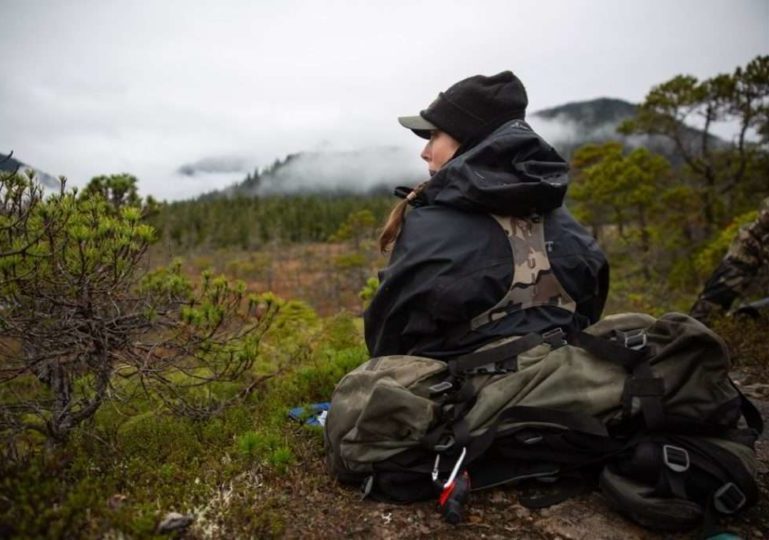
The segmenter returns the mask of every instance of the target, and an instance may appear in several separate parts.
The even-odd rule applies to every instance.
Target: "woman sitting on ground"
[[[568,163],[524,121],[528,101],[524,85],[508,70],[493,76],[472,76],[453,85],[417,116],[398,118],[402,125],[428,141],[421,154],[432,178],[412,190],[406,190],[405,199],[394,208],[379,241],[383,251],[393,250],[388,267],[380,272],[380,287],[365,314],[365,337],[371,356],[402,354],[447,358],[464,354],[507,337],[561,330],[566,333],[584,328],[600,318],[608,291],[609,267],[605,257],[592,236],[562,206],[568,183]]]

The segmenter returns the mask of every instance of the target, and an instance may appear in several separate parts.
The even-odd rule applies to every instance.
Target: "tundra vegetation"
[[[194,537],[279,536],[292,527],[295,500],[319,482],[304,465],[323,456],[319,431],[286,421],[286,411],[293,406],[327,400],[337,379],[367,358],[361,335],[361,311],[377,287],[376,269],[387,262],[375,249],[375,237],[391,203],[387,196],[334,195],[205,197],[166,205],[138,195],[135,177],[123,174],[96,177],[81,191],[65,188],[46,197],[32,176],[7,173],[0,178],[0,537],[153,537],[159,520],[168,510],[197,515],[189,533]],[[769,57],[761,56],[730,73],[702,81],[681,75],[652,88],[634,117],[621,127],[624,133],[662,135],[674,142],[676,160],[616,141],[582,147],[572,154],[572,186],[567,204],[599,240],[612,262],[612,287],[607,312],[642,311],[654,314],[687,310],[741,224],[755,218],[758,202],[769,195]],[[767,383],[766,319],[742,320],[726,317],[713,323],[730,343],[736,367]],[[717,124],[735,128],[727,138],[712,135]],[[767,294],[765,275],[757,279],[756,294]]]

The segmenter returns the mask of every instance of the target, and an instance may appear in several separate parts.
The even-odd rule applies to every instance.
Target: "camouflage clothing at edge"
[[[744,294],[762,268],[769,268],[769,197],[762,202],[757,219],[741,229],[731,244],[726,255],[705,285],[702,292],[690,312],[693,317],[704,320],[716,312],[728,310],[736,298]]]

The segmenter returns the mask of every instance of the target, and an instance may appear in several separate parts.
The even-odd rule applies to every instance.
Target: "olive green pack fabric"
[[[437,385],[450,379],[447,362],[411,356],[387,356],[369,360],[345,376],[338,384],[333,394],[325,426],[325,441],[328,465],[331,473],[341,479],[354,480],[370,474],[378,464],[424,444],[424,438],[441,418],[441,405],[434,392]],[[551,344],[543,343],[517,356],[517,371],[498,375],[467,375],[474,388],[474,404],[463,416],[472,438],[479,436],[496,423],[501,412],[513,406],[529,407],[587,415],[610,427],[641,414],[641,399],[624,394],[629,373],[619,362],[597,357],[580,347],[568,344],[555,348]],[[735,426],[739,416],[740,395],[728,378],[730,363],[727,349],[721,338],[693,318],[683,314],[671,313],[656,319],[648,315],[628,313],[608,317],[585,330],[586,334],[615,340],[636,330],[643,330],[644,344],[650,351],[649,361],[654,377],[663,381],[664,393],[662,400],[665,415],[728,427]],[[498,428],[509,432],[511,425]]]
[[[752,447],[729,440],[709,437],[674,436],[662,437],[649,436],[634,446],[633,450],[602,469],[599,479],[600,489],[609,505],[636,522],[648,528],[669,531],[690,530],[703,522],[707,528],[715,515],[732,515],[756,502],[759,493],[756,482],[757,464]],[[712,534],[702,534],[709,538]]]
[[[438,406],[430,397],[429,387],[444,378],[448,368],[444,361],[411,356],[387,356],[369,360],[345,376],[338,384],[332,396],[331,404],[324,428],[328,464],[331,472],[343,479],[355,479],[372,471],[372,465],[410,448],[417,447],[436,418]]]

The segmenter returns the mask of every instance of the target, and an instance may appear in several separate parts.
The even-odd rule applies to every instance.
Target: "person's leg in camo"
[[[743,295],[762,268],[769,268],[769,197],[762,202],[757,219],[741,229],[731,244],[726,255],[707,282],[690,312],[693,317],[705,321],[716,313],[728,311],[735,299]]]

